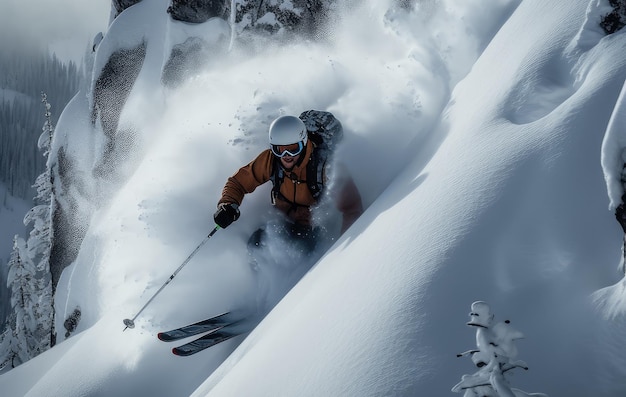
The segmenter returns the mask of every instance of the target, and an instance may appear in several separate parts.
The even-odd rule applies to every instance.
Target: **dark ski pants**
[[[273,307],[306,273],[319,258],[323,254],[324,236],[320,229],[288,223],[270,223],[255,231],[248,240],[247,248],[251,258],[250,264],[256,275],[258,285],[257,298],[258,312],[263,315],[270,311]]]

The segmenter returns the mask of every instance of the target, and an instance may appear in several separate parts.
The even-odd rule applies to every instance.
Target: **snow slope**
[[[626,71],[625,33],[604,37],[594,23],[605,10],[597,0],[453,2],[425,2],[413,13],[393,9],[387,1],[369,1],[345,14],[329,43],[287,43],[250,56],[238,47],[176,91],[155,90],[160,62],[147,62],[128,102],[139,106],[125,109],[123,121],[139,125],[145,144],[128,162],[133,165],[108,204],[95,212],[77,261],[63,274],[56,303],[59,322],[78,305],[84,314],[76,334],[49,351],[0,377],[0,389],[12,396],[176,395],[213,396],[380,396],[449,395],[462,375],[476,371],[469,359],[454,356],[475,346],[473,330],[465,325],[472,301],[487,300],[499,319],[508,318],[527,338],[519,343],[520,356],[531,368],[510,378],[514,386],[555,396],[623,396],[626,365],[615,352],[624,337],[614,325],[623,320],[619,266],[622,232],[608,209],[614,208],[618,159],[610,142],[621,142],[619,128],[606,128],[617,123]],[[122,318],[132,317],[212,228],[211,216],[225,179],[264,148],[268,123],[280,113],[297,113],[308,108],[329,109],[343,121],[347,136],[341,155],[353,173],[368,208],[362,217],[252,332],[188,358],[174,357],[155,336],[160,330],[196,321],[227,309],[245,306],[254,300],[254,275],[247,263],[245,244],[248,237],[269,215],[267,186],[245,199],[240,221],[215,236],[137,320],[137,328],[123,332]],[[131,7],[135,19],[166,8],[165,0]],[[115,41],[120,23],[112,23],[99,52]],[[158,106],[145,105],[144,91]]]
[[[469,302],[480,299],[496,304],[496,313],[506,313],[528,337],[520,353],[531,367],[530,373],[516,380],[527,389],[560,396],[601,395],[602,387],[589,379],[587,366],[565,364],[600,359],[605,355],[588,342],[595,329],[579,322],[594,315],[588,307],[588,294],[616,277],[614,262],[618,260],[620,232],[606,208],[602,175],[599,164],[602,135],[625,76],[623,36],[607,38],[590,46],[589,41],[601,38],[587,23],[586,2],[543,3],[523,2],[474,65],[471,73],[459,84],[426,153],[421,153],[379,198],[346,238],[305,278],[195,395],[442,395],[441,385],[452,384],[468,363],[454,362],[454,354],[471,344],[471,332],[462,325]]]

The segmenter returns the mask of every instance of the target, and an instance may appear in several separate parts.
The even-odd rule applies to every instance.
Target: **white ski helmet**
[[[269,141],[270,145],[288,145],[301,142],[305,147],[308,139],[306,126],[302,120],[297,117],[288,115],[286,116],[280,116],[271,123],[269,130]]]

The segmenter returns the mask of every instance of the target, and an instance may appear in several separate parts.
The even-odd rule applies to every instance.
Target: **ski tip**
[[[157,338],[161,341],[166,342],[170,342],[178,340],[179,338],[173,337],[167,333],[165,332],[160,332],[157,334]]]
[[[175,348],[172,349],[172,353],[177,356],[181,356],[182,357],[191,355],[192,353],[188,351],[181,350],[175,347]]]

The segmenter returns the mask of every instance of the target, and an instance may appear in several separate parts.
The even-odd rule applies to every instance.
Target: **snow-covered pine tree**
[[[488,304],[482,301],[478,301],[471,304],[470,320],[467,325],[476,328],[476,342],[477,348],[457,355],[459,357],[470,356],[473,362],[479,369],[474,375],[463,375],[461,381],[451,389],[455,393],[464,393],[463,397],[522,397],[526,396],[547,397],[544,393],[528,393],[510,386],[508,381],[505,377],[506,372],[516,368],[528,369],[526,362],[513,360],[517,355],[516,340],[523,338],[523,334],[513,328],[508,320],[502,322],[494,323],[494,317]]]
[[[37,346],[28,337],[36,327],[36,321],[32,313],[33,301],[37,292],[32,290],[35,277],[35,267],[26,254],[26,245],[23,239],[15,234],[12,254],[8,264],[9,270],[7,284],[11,291],[11,305],[12,311],[7,320],[7,326],[0,342],[0,368],[8,367],[13,368],[19,365],[33,357],[33,350]]]
[[[9,266],[8,285],[11,290],[11,304],[12,312],[9,317],[7,326],[0,342],[0,367],[9,366],[14,367],[49,349],[55,342],[52,282],[49,263],[52,243],[52,217],[54,201],[53,197],[54,193],[52,175],[48,161],[45,170],[36,180],[33,186],[37,189],[36,204],[25,216],[24,225],[33,225],[27,242],[15,235],[13,252]],[[45,108],[45,119],[38,145],[47,158],[50,153],[54,128],[51,119],[50,107],[46,94],[41,93],[42,101]]]
[[[54,344],[53,314],[53,298],[51,274],[49,266],[52,242],[52,217],[54,201],[53,196],[53,182],[49,162],[47,162],[43,173],[38,176],[33,186],[37,192],[35,199],[36,206],[27,213],[24,219],[24,225],[33,225],[26,245],[29,257],[36,267],[35,289],[38,292],[33,314],[37,320],[37,328],[33,336],[38,342],[37,354],[46,350]],[[37,145],[47,159],[50,153],[54,128],[52,123],[50,111],[51,107],[47,100],[47,95],[42,92],[41,96],[45,111],[45,122]]]

